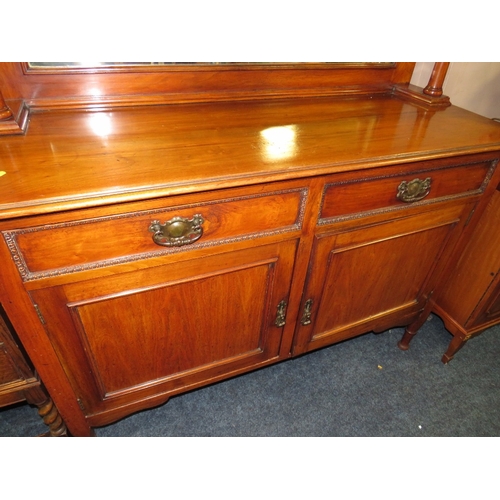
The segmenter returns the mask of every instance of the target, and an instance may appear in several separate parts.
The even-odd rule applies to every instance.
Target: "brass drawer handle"
[[[202,225],[205,219],[199,214],[195,214],[191,220],[183,217],[175,217],[162,224],[157,220],[152,221],[149,227],[149,231],[154,233],[152,237],[154,242],[159,245],[168,247],[175,246],[181,246],[193,243],[202,237],[203,231]]]
[[[417,178],[409,182],[403,180],[398,187],[397,198],[404,202],[415,202],[421,200],[426,197],[429,193],[431,188],[431,178],[429,177],[424,180],[421,180]]]

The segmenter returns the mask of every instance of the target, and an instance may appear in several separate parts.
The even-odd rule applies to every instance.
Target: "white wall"
[[[443,93],[450,97],[451,103],[490,118],[500,118],[500,62],[452,62],[443,85]],[[416,64],[411,83],[424,88],[427,85],[434,63],[420,62]]]

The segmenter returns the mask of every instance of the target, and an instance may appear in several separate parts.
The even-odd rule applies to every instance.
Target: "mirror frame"
[[[166,65],[58,68],[32,68],[28,62],[2,62],[0,66],[0,135],[25,134],[31,111],[59,109],[99,109],[124,106],[204,102],[226,102],[246,100],[315,97],[353,97],[363,95],[396,95],[428,109],[450,106],[449,98],[442,95],[442,86],[449,63],[436,63],[428,84],[425,89],[409,85],[416,62],[378,63],[274,63],[182,64]]]
[[[32,69],[27,62],[17,63],[0,63],[0,84],[5,100],[23,99],[30,108],[73,108],[95,106],[107,106],[250,99],[364,94],[369,93],[386,93],[396,85],[409,83],[415,63],[345,63],[335,64],[323,63],[219,64],[107,67],[94,68]]]
[[[96,66],[77,62],[38,63],[46,65],[35,66],[37,63],[27,62],[21,63],[25,74],[38,73],[42,74],[85,73],[104,73],[108,72],[137,73],[152,72],[189,71],[226,71],[241,70],[266,71],[280,69],[298,69],[304,70],[325,69],[333,70],[348,69],[366,69],[370,68],[385,69],[394,69],[398,63],[390,62],[146,62],[124,63],[116,62],[100,63]]]

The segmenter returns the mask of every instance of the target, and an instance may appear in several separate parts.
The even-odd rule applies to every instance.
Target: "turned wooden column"
[[[434,97],[438,97],[442,96],[443,92],[443,85],[449,66],[450,62],[436,62],[434,65],[428,84],[423,91],[424,94]]]
[[[5,135],[9,135],[24,134],[27,128],[29,120],[29,109],[25,104],[22,99],[17,99],[9,102],[9,107],[7,104],[0,89],[0,136]]]
[[[37,407],[38,413],[43,420],[43,421],[49,428],[49,430],[45,436],[55,437],[68,436],[68,431],[66,425],[53,402],[47,393],[44,387],[40,384],[39,386],[31,388],[30,391],[25,391],[26,399],[27,402]]]
[[[7,120],[13,118],[13,115],[11,111],[6,104],[0,89],[0,120]]]
[[[30,404],[36,406],[40,416],[49,429],[45,436],[68,436],[66,425],[45,388],[33,368],[13,329],[0,304],[0,407],[6,406],[26,400]]]

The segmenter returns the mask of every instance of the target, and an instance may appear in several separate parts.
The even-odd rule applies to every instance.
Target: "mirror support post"
[[[29,109],[22,100],[10,101],[11,107],[8,106],[0,89],[0,136],[5,135],[9,135],[24,134],[27,128],[29,120]]]
[[[434,97],[441,97],[443,93],[443,85],[448,69],[450,62],[436,62],[434,65],[428,84],[423,91],[424,94]]]
[[[13,118],[13,115],[11,111],[7,105],[3,97],[1,90],[0,91],[0,121],[5,120],[7,120]]]

